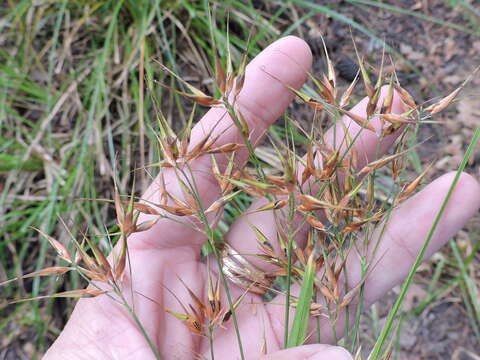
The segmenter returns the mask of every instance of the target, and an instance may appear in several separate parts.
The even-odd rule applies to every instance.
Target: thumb
[[[263,356],[260,360],[353,360],[352,355],[345,349],[341,347],[321,344],[315,344],[311,345],[306,345],[283,350]]]

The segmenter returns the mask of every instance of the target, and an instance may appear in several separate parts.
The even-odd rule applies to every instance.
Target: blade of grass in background
[[[387,10],[392,13],[397,13],[407,15],[418,18],[425,21],[434,23],[442,26],[452,28],[464,32],[468,34],[476,35],[480,35],[478,31],[470,29],[460,25],[442,20],[422,13],[408,9],[403,8],[393,5],[388,4],[384,2],[367,0],[345,0],[349,3],[357,5],[365,5],[380,8]]]
[[[386,42],[378,36],[374,31],[355,21],[349,17],[334,9],[328,6],[320,5],[316,3],[305,0],[292,0],[292,4],[293,3],[301,7],[307,8],[330,17],[334,19],[338,20],[348,25],[366,35],[373,40],[383,45]],[[388,51],[399,55],[397,51],[393,48],[387,44],[385,44],[385,49]]]
[[[451,248],[460,270],[462,281],[464,285],[466,296],[464,296],[464,301],[467,306],[467,310],[469,313],[469,318],[478,340],[480,341],[480,294],[477,286],[474,281],[468,273],[465,264],[465,260],[462,256],[455,241],[451,240],[448,242]]]

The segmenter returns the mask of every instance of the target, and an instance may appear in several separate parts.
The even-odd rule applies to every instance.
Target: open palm
[[[200,261],[200,248],[206,239],[203,234],[174,221],[163,219],[148,231],[132,234],[128,240],[131,271],[127,271],[122,284],[124,292],[163,359],[192,359],[210,356],[210,345],[207,338],[194,334],[180,321],[165,311],[167,308],[182,313],[182,307],[172,293],[185,305],[192,301],[186,286],[201,298],[206,298],[207,273],[206,264]],[[64,330],[46,355],[45,359],[154,359],[146,340],[124,307],[103,295],[95,298],[80,300]],[[312,61],[310,51],[306,43],[296,37],[286,37],[272,44],[253,60],[247,68],[245,82],[238,101],[252,132],[253,143],[257,142],[268,128],[284,111],[292,99],[292,93],[283,84],[300,88],[306,79]],[[413,262],[453,179],[452,174],[447,174],[435,181],[395,210],[372,261],[376,264],[365,283],[366,303],[371,304],[404,278]],[[282,351],[284,327],[284,300],[280,298],[265,304],[259,295],[248,293],[236,312],[246,359],[258,359],[265,350],[272,359],[348,359],[346,352],[326,345],[309,345]],[[463,174],[427,251],[428,257],[445,243],[480,207],[480,186],[471,176]],[[230,229],[226,241],[241,254],[253,254],[259,252],[255,234],[250,225],[255,225],[268,237],[274,238],[276,234],[276,222],[272,212],[265,211],[241,217]],[[223,108],[212,108],[193,129],[190,147],[194,146],[214,127],[213,134],[222,134],[215,145],[240,142],[242,138]],[[211,171],[211,158],[203,155],[191,164],[193,175],[203,202],[207,207],[219,197],[218,185]],[[229,321],[214,332],[214,356],[219,359],[236,359],[240,356],[233,324]],[[362,131],[356,143],[361,165],[386,151],[395,139],[395,135],[384,137],[380,143],[374,132]],[[362,128],[354,122],[345,117],[345,127],[338,125],[336,131],[330,130],[326,135],[332,145],[334,134],[341,139],[346,128],[354,137]],[[352,255],[347,262],[349,283],[354,284],[361,280],[360,266],[356,257]],[[173,171],[165,170],[164,175],[166,189],[181,198],[182,190]],[[160,184],[157,178],[142,198],[158,203]],[[330,324],[325,320],[322,330],[322,340],[326,343],[333,341]],[[272,265],[253,257],[250,262],[261,270],[270,271]],[[244,164],[248,156],[247,150],[241,149],[236,157],[237,166]],[[365,116],[367,100],[363,100],[351,112]],[[402,113],[404,108],[401,101],[395,94],[392,112]],[[237,298],[245,291],[231,284],[232,297]],[[380,121],[373,120],[372,125],[377,128],[381,126]],[[253,208],[259,208],[259,202],[252,204]],[[303,242],[299,233],[297,241]],[[150,216],[142,215],[142,221]],[[339,326],[337,334],[343,331]]]

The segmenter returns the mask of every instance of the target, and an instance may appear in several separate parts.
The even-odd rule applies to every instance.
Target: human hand
[[[204,234],[171,220],[162,219],[148,231],[132,234],[128,240],[130,267],[121,283],[123,291],[163,359],[192,359],[199,355],[210,356],[210,345],[208,339],[194,334],[180,321],[164,310],[169,309],[183,313],[182,309],[173,292],[184,305],[192,301],[186,286],[194,293],[206,297],[207,273],[206,264],[200,261],[200,249],[205,240]],[[104,294],[95,298],[79,300],[64,330],[46,354],[45,359],[154,359],[153,355],[144,337],[125,308]],[[453,179],[453,174],[446,174],[432,183],[393,211],[390,221],[372,261],[375,265],[365,281],[365,299],[367,304],[373,303],[404,278],[410,269]],[[254,59],[247,68],[245,83],[238,101],[252,131],[253,144],[260,139],[268,126],[282,114],[294,96],[283,84],[289,84],[299,89],[306,79],[312,60],[310,51],[306,43],[296,37],[288,37],[275,42]],[[347,359],[349,355],[344,350],[326,345],[307,345],[282,351],[285,314],[281,296],[270,303],[264,303],[259,295],[247,293],[236,313],[246,359],[260,358],[262,349],[266,345],[268,352],[266,359]],[[463,173],[425,255],[430,256],[461,228],[480,206],[480,185],[470,176]],[[226,241],[241,254],[256,254],[258,245],[255,234],[248,224],[256,225],[268,237],[275,238],[276,224],[272,212],[266,211],[240,217],[228,233]],[[216,145],[241,142],[241,136],[222,108],[212,108],[195,127],[192,133],[190,148],[194,146],[214,127],[214,134],[222,134]],[[192,172],[203,204],[207,207],[219,198],[219,188],[211,170],[210,156],[205,155],[191,163]],[[230,321],[217,330],[213,340],[215,357],[219,359],[240,359],[234,328]],[[385,152],[395,139],[396,135],[388,136],[381,140],[372,132],[362,131],[356,143],[360,161],[370,160]],[[182,190],[173,171],[165,169],[164,176],[167,191],[181,198]],[[343,118],[346,127],[337,126],[336,131],[331,130],[325,137],[332,143],[334,134],[341,137],[345,128],[354,135],[360,131],[360,127],[348,118]],[[361,281],[360,265],[354,256],[346,264],[351,285]],[[142,197],[158,204],[161,184],[158,177]],[[322,339],[326,344],[333,341],[330,323],[322,321]],[[271,265],[253,257],[250,263],[261,270],[270,270]],[[249,155],[243,148],[236,157],[236,165],[242,167]],[[367,103],[364,99],[351,111],[364,116]],[[402,103],[395,94],[392,112],[402,113]],[[244,290],[230,284],[233,299],[243,294]],[[337,335],[342,333],[342,321],[338,321]],[[377,128],[381,126],[379,120],[373,120],[372,125]],[[140,222],[152,217],[142,214]],[[253,203],[252,208],[258,208],[258,203]]]

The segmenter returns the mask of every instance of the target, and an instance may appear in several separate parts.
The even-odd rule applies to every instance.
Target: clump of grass
[[[355,80],[344,90],[338,86],[333,64],[327,53],[326,60],[327,73],[318,76],[308,74],[316,92],[313,96],[284,83],[312,112],[312,129],[305,129],[294,118],[286,117],[284,137],[270,137],[279,169],[275,169],[259,160],[251,140],[252,132],[236,100],[243,89],[248,51],[241,58],[235,68],[228,41],[222,58],[214,51],[214,91],[209,95],[193,86],[163,64],[158,65],[182,84],[184,91],[164,85],[202,107],[222,107],[243,136],[243,142],[218,145],[218,140],[224,133],[213,135],[218,123],[193,147],[189,147],[195,111],[195,105],[183,131],[176,132],[157,107],[158,128],[156,134],[161,161],[150,166],[159,168],[159,180],[167,169],[174,172],[182,192],[181,196],[168,192],[164,185],[160,190],[159,202],[148,201],[133,194],[121,196],[115,185],[114,199],[108,201],[115,206],[117,232],[107,234],[117,244],[108,257],[86,234],[80,240],[71,235],[75,250],[71,252],[57,240],[40,231],[68,266],[48,267],[20,277],[24,278],[64,274],[75,270],[91,287],[56,293],[48,297],[91,297],[106,295],[126,308],[145,337],[154,355],[160,359],[159,353],[123,293],[122,280],[125,272],[130,271],[127,240],[132,234],[150,230],[161,218],[180,222],[204,234],[217,268],[218,280],[209,270],[207,299],[202,299],[185,285],[191,298],[190,305],[179,301],[184,313],[164,309],[184,323],[192,332],[209,338],[212,343],[216,329],[231,320],[236,330],[238,345],[243,359],[242,338],[236,319],[236,310],[246,294],[272,292],[283,296],[285,309],[284,347],[302,345],[310,336],[308,325],[313,318],[326,317],[334,330],[338,322],[340,312],[347,311],[346,323],[354,319],[352,334],[345,334],[345,343],[353,352],[359,348],[358,323],[362,308],[362,293],[365,279],[375,265],[367,255],[361,255],[363,276],[357,284],[348,284],[346,270],[347,257],[354,249],[377,246],[371,243],[372,229],[384,226],[391,211],[415,192],[426,175],[427,171],[408,181],[404,180],[405,156],[411,149],[407,144],[409,129],[432,121],[433,116],[443,110],[455,100],[465,83],[449,95],[426,107],[417,103],[399,83],[395,73],[385,73],[382,60],[375,84],[362,57],[357,53],[360,71]],[[272,211],[278,220],[278,230],[275,238],[269,238],[253,225],[260,252],[253,254],[237,254],[241,257],[254,256],[275,266],[271,273],[260,273],[243,260],[235,265],[236,272],[225,272],[225,254],[229,247],[215,236],[215,226],[224,208],[241,195],[264,198],[265,204],[258,208],[242,212],[239,217],[254,212]],[[398,140],[392,153],[365,164],[356,149],[356,142],[362,132],[371,132],[380,138],[396,134]],[[211,204],[204,204],[191,168],[192,161],[208,156],[221,196]],[[373,352],[371,359],[379,358],[399,306],[428,243],[427,239]],[[347,130],[341,139],[330,144],[321,130],[327,118],[335,129],[343,127],[342,116],[350,119],[362,128],[352,139]],[[354,113],[347,108],[360,78],[369,101],[365,118]],[[394,91],[400,96],[406,112],[398,115],[392,112]],[[248,167],[236,163],[239,152],[247,150],[249,157]],[[296,240],[296,235],[302,227],[307,233],[307,243],[302,247]],[[230,291],[232,284],[243,288],[245,294],[233,300]],[[295,141],[295,131],[307,140],[302,154]],[[389,178],[391,186],[381,192],[378,177]],[[281,290],[275,289],[270,285],[273,278],[283,278]],[[292,287],[296,282],[302,288],[298,297],[292,296]],[[139,222],[140,214],[154,216],[151,220]],[[372,119],[381,119],[381,129],[373,127]],[[291,329],[289,318],[292,307],[296,312]],[[225,293],[228,304],[221,304],[221,292]],[[386,94],[381,103],[380,93],[385,86]],[[322,295],[324,301],[317,301],[316,292]],[[42,296],[12,302],[46,298]]]

